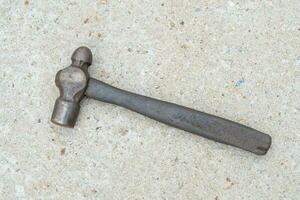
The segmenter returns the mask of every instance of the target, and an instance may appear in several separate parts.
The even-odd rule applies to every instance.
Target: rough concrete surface
[[[241,0],[168,0],[151,1],[134,0],[130,1],[120,0],[24,1],[0,0],[0,196],[0,200],[23,199],[67,199],[140,200],[144,199],[221,200],[243,199],[248,200],[284,199],[293,200],[299,199],[300,189],[300,40],[300,0]],[[122,108],[88,99],[82,101],[81,113],[74,129],[61,128],[49,122],[54,103],[59,93],[54,84],[54,77],[58,70],[69,65],[72,51],[82,44],[90,47],[94,55],[94,61],[90,69],[91,75],[108,83],[124,89],[187,106],[239,122],[271,135],[273,139],[272,147],[266,156],[259,156],[205,139],[164,125]]]

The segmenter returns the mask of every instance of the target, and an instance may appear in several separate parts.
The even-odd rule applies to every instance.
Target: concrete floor
[[[200,199],[207,200],[243,199],[248,200],[284,199],[293,200],[299,199],[300,189],[300,100],[300,0],[274,1],[203,0],[137,1],[111,0],[83,1],[29,1],[0,0],[0,104],[0,199],[6,200],[19,199],[55,199],[150,200],[154,199],[171,200],[175,199],[190,200]],[[49,121],[58,91],[54,84],[54,76],[58,70],[69,65],[72,51],[82,44],[91,47],[95,59],[90,69],[90,75],[115,86],[135,92],[184,105],[239,122],[271,135],[274,141],[267,156],[259,156],[205,139],[164,125],[124,109],[92,100],[84,99],[76,127],[72,129],[60,128]]]

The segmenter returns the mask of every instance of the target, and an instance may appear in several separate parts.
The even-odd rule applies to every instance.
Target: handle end
[[[262,140],[262,141],[256,148],[253,152],[254,153],[258,155],[265,155],[268,151],[270,148],[272,141],[272,139],[270,135],[265,134],[264,136],[265,136]]]

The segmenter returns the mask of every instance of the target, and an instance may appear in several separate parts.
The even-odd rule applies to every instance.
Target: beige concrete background
[[[144,0],[118,0],[26,1],[0,0],[0,196],[2,200],[23,199],[57,199],[148,200],[152,199],[171,200],[175,199],[190,200],[224,200],[241,199],[250,200],[283,199],[294,200],[299,199],[300,171],[300,132],[300,0],[241,0],[162,0],[156,1]],[[61,128],[49,122],[54,102],[58,95],[58,91],[54,84],[54,76],[58,70],[69,65],[72,51],[83,44],[92,49],[95,58],[89,72],[92,76],[115,86],[135,92],[184,105],[242,123],[272,135],[273,143],[268,154],[261,157],[166,126],[124,109],[92,100],[84,99],[76,127],[72,129]]]

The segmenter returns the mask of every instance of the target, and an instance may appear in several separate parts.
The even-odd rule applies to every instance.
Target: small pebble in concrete
[[[60,155],[64,155],[66,151],[66,148],[62,148],[60,151]]]
[[[238,80],[235,85],[235,87],[238,87],[245,83],[245,79],[243,78],[239,80]]]

